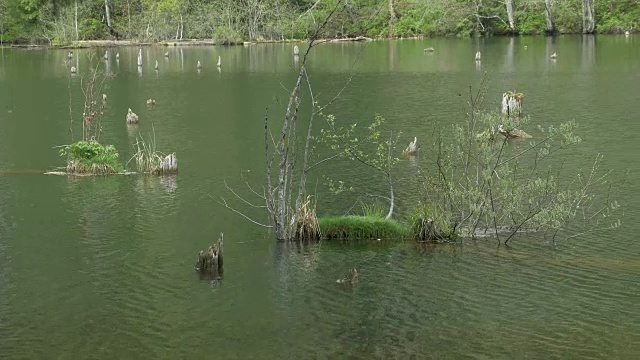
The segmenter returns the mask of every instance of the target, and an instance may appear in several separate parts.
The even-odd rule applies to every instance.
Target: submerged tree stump
[[[139,121],[138,115],[132,112],[132,111],[129,107],[126,119],[127,124],[137,124]]]
[[[205,253],[203,250],[198,253],[196,263],[194,268],[202,275],[209,275],[213,279],[219,279],[223,273],[223,233],[221,233],[217,243],[210,246]]]
[[[336,283],[340,284],[349,285],[354,285],[358,282],[359,278],[357,270],[354,268],[348,271],[343,278],[336,280]]]
[[[419,146],[417,142],[417,137],[414,137],[414,141],[410,142],[408,146],[402,153],[403,156],[408,156],[415,155],[417,152],[419,148]]]
[[[523,93],[517,93],[508,91],[503,94],[502,105],[502,114],[509,116],[523,116]]]
[[[161,169],[162,167],[162,172],[163,174],[167,174],[176,173],[178,170],[178,165],[177,158],[175,153],[173,153],[168,155],[162,160]]]

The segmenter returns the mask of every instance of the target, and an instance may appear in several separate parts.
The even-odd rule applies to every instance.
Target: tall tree
[[[551,34],[555,33],[554,22],[553,24],[551,9],[551,1],[549,0],[545,0],[545,8],[546,28],[546,32],[547,34]]]
[[[4,38],[4,26],[5,22],[4,20],[5,16],[6,8],[5,0],[0,0],[0,46],[4,45],[3,44]]]
[[[110,34],[113,32],[111,23],[111,19],[109,7],[108,0],[105,0],[105,11],[106,15],[107,25],[109,29]]]
[[[582,0],[583,20],[583,25],[582,30],[583,34],[592,34],[595,29],[595,24],[593,11],[591,1],[593,0]]]
[[[390,15],[389,24],[389,35],[394,37],[395,33],[395,29],[396,15],[394,6],[395,0],[389,0],[389,11]]]
[[[516,33],[514,18],[513,0],[506,0],[505,2],[508,18],[509,26],[512,33]]]

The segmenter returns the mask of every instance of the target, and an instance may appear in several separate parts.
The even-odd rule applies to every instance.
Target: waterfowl
[[[556,58],[557,60],[557,54],[554,52],[550,57],[550,58],[555,60]]]
[[[155,66],[155,70],[158,70],[159,69],[159,65],[157,60],[156,59]]]
[[[221,57],[219,56],[217,64],[217,67],[221,67],[222,63],[221,61]]]
[[[475,60],[478,61],[482,60],[481,59],[481,52],[479,51],[477,52],[476,52],[475,56]]]
[[[146,102],[147,106],[154,106],[156,105],[156,101],[153,99],[148,99]]]
[[[198,61],[197,64],[197,69],[201,69],[202,67],[202,65],[200,61]]]

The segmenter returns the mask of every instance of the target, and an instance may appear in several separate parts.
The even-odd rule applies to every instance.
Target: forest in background
[[[276,41],[288,39],[304,39],[339,1],[344,4],[343,10],[336,14],[325,33],[330,37],[366,36],[375,38],[429,36],[514,35],[636,32],[640,24],[640,0],[361,0],[0,0],[0,36],[3,43],[41,43],[53,45],[64,45],[76,40],[97,40],[114,39],[147,42],[188,39],[211,39],[216,43],[227,44],[245,41]]]

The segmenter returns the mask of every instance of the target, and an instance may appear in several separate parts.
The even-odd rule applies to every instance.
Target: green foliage
[[[355,216],[347,216],[343,217],[329,217],[317,219],[319,224],[323,238],[331,240],[349,240],[372,239],[403,239],[408,237],[408,230],[401,224],[393,220],[386,220],[379,217]]]
[[[356,123],[348,126],[338,126],[334,115],[318,111],[319,115],[325,120],[327,126],[321,129],[319,136],[315,138],[317,144],[325,145],[339,157],[361,165],[366,172],[373,170],[373,174],[389,185],[390,197],[390,215],[393,210],[393,200],[394,196],[392,176],[393,168],[399,163],[399,158],[395,157],[396,148],[400,133],[389,131],[389,138],[384,137],[381,128],[386,120],[381,115],[376,114],[373,120],[365,129],[361,129]],[[347,184],[342,180],[335,180],[325,174],[324,177],[330,191],[338,194],[346,190],[353,191],[353,187]]]
[[[452,212],[448,210],[444,203],[437,203],[427,204],[428,199],[424,199],[419,201],[412,211],[408,216],[408,221],[410,225],[410,235],[414,240],[422,242],[435,242],[453,240],[456,236],[456,225],[453,220]]]
[[[113,145],[104,146],[94,140],[86,141],[82,140],[72,144],[63,146],[60,150],[59,154],[67,159],[67,172],[78,174],[110,174],[122,171],[122,167],[119,161],[119,154]]]
[[[342,0],[313,1],[309,0],[185,0],[109,0],[112,27],[120,37],[148,41],[181,38],[212,38],[219,43],[238,43],[245,40],[278,40],[307,37],[338,3],[341,7],[327,26],[323,38],[342,37],[363,35],[373,37],[426,35],[431,36],[445,35],[468,36],[474,34],[511,34],[505,22],[507,18],[505,4],[499,1],[399,0],[395,1],[396,18],[395,33],[390,35],[388,2],[377,0],[352,0],[348,10]],[[75,2],[52,0],[1,0],[0,15],[4,20],[5,41],[48,40],[55,43],[65,43],[75,39]],[[614,33],[637,29],[640,21],[640,3],[634,0],[605,0],[593,2],[597,31],[603,33]],[[103,39],[111,37],[106,26],[104,0],[78,1],[79,39]],[[546,30],[544,1],[537,0],[514,1],[515,24],[519,34],[541,34]],[[552,1],[552,17],[559,33],[580,33],[582,26],[581,1]]]
[[[79,25],[79,35],[80,39],[85,40],[99,40],[108,38],[108,30],[107,26],[98,19],[92,18],[86,18],[81,21]]]
[[[360,201],[363,216],[371,218],[384,218],[386,214],[384,208],[381,204],[377,202],[367,203]]]
[[[231,28],[222,26],[217,28],[216,29],[213,38],[214,43],[224,45],[230,45],[235,44],[242,43],[242,37],[238,32]]]
[[[485,234],[495,235],[499,241],[506,243],[516,234],[522,231],[541,231],[554,237],[562,229],[575,220],[582,222],[580,229],[600,230],[620,225],[614,215],[619,208],[611,196],[597,202],[594,194],[612,194],[608,187],[607,174],[600,171],[602,157],[598,156],[589,172],[572,177],[563,175],[556,158],[561,152],[580,143],[581,139],[575,134],[576,122],[570,121],[540,129],[536,140],[509,139],[496,130],[499,126],[508,131],[513,131],[527,124],[527,119],[505,118],[499,114],[482,112],[477,109],[478,101],[482,97],[480,92],[476,98],[470,99],[473,106],[465,125],[453,125],[451,129],[442,132],[432,146],[432,150],[425,152],[433,155],[423,172],[424,180],[421,187],[422,199],[410,220],[414,228],[414,237],[429,223],[428,229],[435,238],[459,235],[473,237]]]
[[[156,150],[155,133],[152,138],[150,135],[149,141],[145,141],[141,135],[139,135],[134,146],[135,153],[129,161],[135,160],[136,168],[139,173],[158,174],[162,174],[162,164],[164,156]]]

